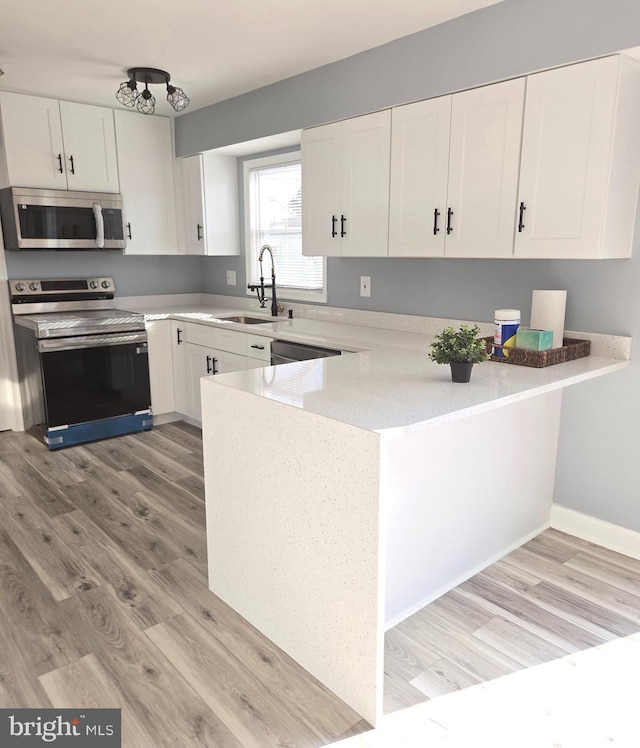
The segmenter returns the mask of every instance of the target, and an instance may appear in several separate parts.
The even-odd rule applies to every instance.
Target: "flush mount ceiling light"
[[[143,114],[151,114],[155,112],[156,99],[148,88],[149,84],[165,84],[167,93],[167,100],[176,112],[185,110],[190,102],[183,90],[170,84],[170,74],[165,71],[153,68],[137,67],[127,70],[128,80],[121,83],[115,95],[117,100],[126,107],[134,107]],[[137,83],[144,83],[144,89],[141,93],[137,89]]]

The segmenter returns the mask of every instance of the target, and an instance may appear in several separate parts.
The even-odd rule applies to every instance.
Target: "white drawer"
[[[246,338],[246,348],[245,352],[248,357],[258,359],[270,363],[271,347],[271,339],[266,337],[250,334],[245,334]]]
[[[185,322],[184,337],[185,341],[193,344],[226,351],[242,355],[246,355],[246,333],[232,331],[227,329],[221,329],[214,326]]]

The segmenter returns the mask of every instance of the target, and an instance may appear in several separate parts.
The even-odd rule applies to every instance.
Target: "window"
[[[248,283],[259,282],[260,270],[258,258],[262,246],[268,244],[273,249],[276,277],[277,295],[279,299],[318,301],[326,302],[325,278],[326,274],[326,260],[322,257],[307,257],[302,255],[301,161],[300,151],[244,161],[244,195],[246,266]],[[271,270],[271,259],[268,253],[263,257],[263,271],[265,282],[270,282]]]

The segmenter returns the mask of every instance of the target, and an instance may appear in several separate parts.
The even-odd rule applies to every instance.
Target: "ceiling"
[[[4,0],[0,10],[0,67],[5,73],[0,79],[0,89],[69,100],[118,107],[114,94],[129,67],[145,66],[163,69],[171,74],[173,84],[182,87],[191,99],[190,111],[346,57],[497,2],[501,0],[225,0],[110,0],[104,3],[93,0],[31,0],[27,3]],[[151,87],[158,100],[157,114],[169,115],[174,112],[161,98],[162,86]]]

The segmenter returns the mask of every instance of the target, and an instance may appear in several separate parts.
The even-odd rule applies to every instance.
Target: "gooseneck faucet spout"
[[[261,285],[263,282],[262,261],[265,252],[268,251],[271,258],[271,265],[272,289],[271,312],[271,316],[278,316],[278,304],[276,294],[276,280],[274,262],[272,248],[268,245],[263,245],[260,251],[258,259],[260,264],[261,272]]]
[[[248,289],[256,291],[261,308],[266,307],[266,299],[265,288],[272,288],[271,309],[271,316],[278,316],[278,311],[283,311],[283,307],[278,303],[276,293],[276,280],[272,248],[268,245],[262,245],[258,258],[260,266],[260,284],[248,284]],[[263,257],[267,250],[271,257],[271,284],[265,284],[262,265]]]

